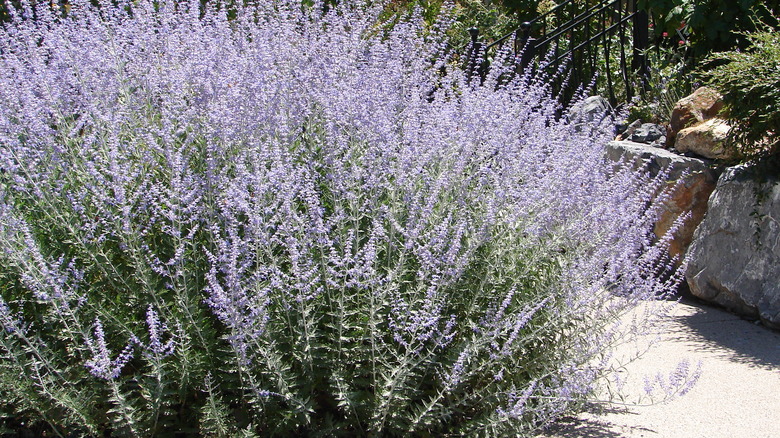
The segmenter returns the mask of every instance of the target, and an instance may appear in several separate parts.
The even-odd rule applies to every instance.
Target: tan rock
[[[687,213],[691,216],[679,228],[675,230],[668,251],[670,256],[676,257],[679,265],[692,242],[694,232],[703,219],[707,210],[708,199],[715,188],[717,179],[715,172],[703,166],[686,174],[679,175],[678,179],[670,180],[670,186],[677,184],[669,197],[663,205],[659,216],[654,226],[654,233],[659,239],[670,231],[678,217]]]
[[[716,117],[723,107],[723,102],[722,95],[712,88],[702,87],[694,91],[694,93],[678,101],[673,109],[671,116],[669,125],[670,129],[670,134],[669,138],[670,142],[674,141],[675,135],[681,130]]]
[[[714,118],[703,122],[694,126],[680,130],[675,141],[675,149],[680,153],[690,152],[705,158],[725,160],[731,160],[739,157],[739,152],[734,146],[729,144],[728,138],[730,127],[726,122],[721,119]]]
[[[694,232],[706,213],[709,197],[716,185],[717,174],[710,161],[679,155],[667,150],[647,145],[624,141],[613,141],[607,147],[606,155],[609,159],[616,162],[627,160],[634,163],[636,169],[646,169],[653,177],[663,170],[666,172],[668,187],[674,189],[663,203],[654,227],[654,233],[659,239],[670,231],[679,217],[684,214],[690,214],[689,218],[672,235],[668,252],[671,257],[675,257],[679,265],[692,241]]]

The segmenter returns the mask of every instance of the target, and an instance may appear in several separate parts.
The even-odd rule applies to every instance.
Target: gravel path
[[[663,329],[660,340],[639,360],[629,365],[630,375],[654,374],[658,369],[670,371],[683,359],[687,358],[693,363],[701,361],[702,373],[698,382],[688,394],[664,404],[645,406],[611,407],[599,413],[594,409],[575,418],[566,419],[537,438],[614,438],[618,437],[689,438],[730,438],[734,437],[765,438],[780,437],[780,333],[760,326],[718,309],[686,301],[676,307],[672,316]]]

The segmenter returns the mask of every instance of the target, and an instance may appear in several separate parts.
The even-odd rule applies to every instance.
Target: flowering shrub
[[[448,64],[440,31],[422,31],[413,18],[384,31],[374,25],[378,8],[344,5],[325,14],[296,2],[275,1],[239,8],[232,21],[220,10],[200,10],[201,5],[140,0],[95,8],[87,1],[73,1],[65,18],[43,4],[24,4],[0,35],[0,321],[0,396],[11,425],[39,423],[60,434],[162,436],[176,433],[210,435],[413,435],[526,433],[581,405],[606,375],[610,347],[646,320],[621,323],[617,318],[641,302],[665,296],[680,278],[675,272],[659,281],[666,240],[651,242],[652,199],[661,184],[621,166],[605,165],[602,148],[608,134],[599,129],[577,130],[554,117],[557,109],[541,78],[518,77],[497,87],[497,70],[480,86]]]

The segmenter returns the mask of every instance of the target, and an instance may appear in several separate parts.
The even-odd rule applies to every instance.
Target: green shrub
[[[433,24],[446,9],[451,16],[452,22],[447,32],[448,41],[452,48],[462,48],[468,44],[470,40],[469,28],[478,28],[481,40],[491,41],[501,37],[517,28],[520,22],[509,9],[496,3],[484,0],[457,0],[449,5],[443,0],[396,0],[391,2],[385,7],[384,18],[394,15],[396,20],[418,7],[426,23]],[[533,11],[524,13],[534,15]]]
[[[700,72],[704,78],[714,87],[723,93],[728,116],[733,125],[733,139],[746,160],[765,157],[778,153],[780,146],[780,34],[772,31],[765,31],[745,35],[752,45],[748,51],[733,51],[714,54],[707,61],[716,64],[714,68]]]

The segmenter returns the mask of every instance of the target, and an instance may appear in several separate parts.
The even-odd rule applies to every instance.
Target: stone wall
[[[729,168],[721,175],[716,188],[709,200],[706,217],[696,231],[688,254],[689,258],[686,278],[692,294],[705,300],[716,303],[745,316],[759,318],[769,327],[780,328],[780,179],[776,173],[770,177],[755,168],[742,165]]]
[[[666,126],[667,143],[640,144],[630,141],[614,141],[607,148],[607,156],[613,160],[627,159],[656,175],[663,168],[669,168],[669,185],[679,182],[678,189],[666,203],[655,228],[656,236],[663,235],[679,215],[688,213],[691,217],[675,236],[670,248],[670,255],[688,258],[685,278],[692,295],[727,308],[746,317],[760,319],[765,325],[780,329],[780,170],[743,165],[725,168],[721,173],[722,165],[740,159],[728,143],[729,125],[718,117],[723,106],[721,96],[714,90],[701,88],[677,103]],[[618,139],[639,140],[630,126]],[[636,130],[646,125],[638,121],[632,126]]]

